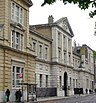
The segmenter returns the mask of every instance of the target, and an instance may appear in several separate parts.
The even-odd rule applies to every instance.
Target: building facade
[[[66,96],[75,94],[75,90],[79,88],[82,88],[84,94],[87,87],[88,91],[90,89],[94,89],[94,69],[93,54],[93,50],[86,45],[84,45],[80,47],[72,47],[72,39],[74,35],[68,20],[67,17],[62,18],[54,22],[54,19],[51,14],[48,19],[48,24],[34,25],[29,25],[29,9],[32,5],[32,4],[31,0],[0,0],[0,18],[1,16],[0,23],[0,72],[0,102],[2,102],[5,95],[4,95],[7,88],[10,89],[11,94],[10,96],[10,100],[13,101],[15,100],[15,91],[18,89],[22,89],[24,98],[26,101],[28,98],[28,93],[35,91],[31,87],[29,91],[28,90],[28,85],[32,85],[37,84],[37,97],[54,96]],[[22,87],[22,82],[23,84],[23,90]]]
[[[94,90],[94,82],[95,84],[94,79],[94,72],[95,74],[94,69],[95,69],[94,66],[94,59],[93,55],[94,51],[89,47],[87,45],[84,45],[80,46],[76,46],[74,49],[74,55],[79,55],[77,56],[79,57],[77,61],[75,57],[73,59],[74,63],[75,67],[74,65],[74,70],[76,70],[78,74],[78,80],[77,78],[78,82],[78,86],[79,88],[83,88],[83,93],[85,93],[87,88],[87,90],[95,91]],[[78,64],[77,66],[76,68],[76,64]]]
[[[2,102],[4,98],[6,89],[8,88],[9,89],[11,93],[10,96],[10,100],[13,101],[15,100],[15,91],[22,88],[22,85],[21,86],[20,83],[22,84],[22,81],[27,84],[35,84],[35,58],[34,53],[32,50],[30,53],[29,42],[29,8],[32,4],[31,0],[0,0],[0,102]],[[27,100],[27,85],[24,85],[23,90],[25,100],[26,98]]]
[[[51,50],[51,60],[49,66],[50,64],[50,71],[49,76],[50,74],[50,80],[49,80],[51,88],[56,88],[54,95],[60,96],[64,96],[71,95],[78,93],[79,88],[81,88],[81,93],[85,93],[86,88],[92,90],[94,89],[94,65],[93,54],[93,50],[86,45],[79,46],[79,47],[75,45],[74,49],[72,46],[72,38],[74,35],[68,20],[66,17],[60,19],[55,22],[54,23],[54,19],[51,14],[48,19],[48,24],[32,25],[31,24],[30,28],[52,39],[52,42],[50,47],[53,47],[49,50]],[[39,66],[39,68],[43,68],[43,72],[38,71],[38,72],[36,71],[36,77],[38,77],[38,79],[36,79],[37,87],[41,88],[43,95],[44,96],[46,96],[46,93],[44,90],[44,85],[39,85],[39,84],[42,80],[40,75],[45,75],[46,71],[45,72],[46,68],[44,69],[43,67]],[[37,71],[38,67],[36,67],[36,69]],[[39,94],[39,96],[43,96],[42,95]],[[39,77],[37,75],[40,74]],[[46,82],[46,78],[45,81],[42,82]],[[86,52],[87,50],[87,54]],[[44,91],[45,93],[43,93]],[[37,93],[38,95],[38,92]]]

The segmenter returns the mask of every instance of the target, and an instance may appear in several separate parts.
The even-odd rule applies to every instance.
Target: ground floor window
[[[14,66],[16,65],[12,66],[12,86],[15,87],[20,87],[20,83],[22,83],[22,82],[24,75],[23,77],[24,73],[24,68],[19,66]]]

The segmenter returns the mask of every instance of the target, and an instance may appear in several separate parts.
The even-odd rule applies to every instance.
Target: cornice
[[[35,60],[39,62],[46,63],[47,64],[51,64],[51,62],[49,61],[47,61],[43,59],[36,58]]]
[[[7,50],[13,51],[13,52],[25,55],[34,57],[35,59],[36,57],[36,56],[32,54],[28,53],[24,51],[18,50],[5,45],[0,44],[0,48]]]
[[[24,0],[29,6],[30,8],[33,4],[31,0]]]
[[[53,62],[50,64],[55,65],[65,66],[66,67],[73,68],[73,67],[66,64],[62,64],[57,62]]]

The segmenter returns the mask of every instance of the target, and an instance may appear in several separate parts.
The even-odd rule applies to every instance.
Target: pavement
[[[40,98],[37,98],[37,100],[34,101],[29,101],[30,102],[24,101],[24,102],[20,102],[20,103],[38,103],[42,101],[51,101],[52,100],[64,99],[64,98],[72,98],[72,97],[78,97],[78,96],[88,96],[88,95],[94,95],[94,93],[93,94],[80,94],[80,95],[71,95],[71,96],[66,96],[66,97],[65,96],[54,96],[54,97],[40,97]],[[5,103],[5,102],[2,102],[2,103]],[[10,103],[13,103],[13,102],[10,102]],[[17,103],[17,102],[14,102],[14,103]],[[18,103],[19,103],[19,102]]]
[[[38,103],[42,101],[57,100],[59,99],[70,98],[75,97],[82,96],[95,95],[93,94],[79,94],[81,95],[77,95],[65,96],[67,97],[63,96],[60,96],[48,97],[37,98],[37,101],[33,101],[25,102],[23,103]]]

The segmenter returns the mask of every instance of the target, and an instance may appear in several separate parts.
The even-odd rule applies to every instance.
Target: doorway
[[[67,72],[65,72],[64,75],[64,86],[65,96],[67,96],[67,91],[68,93],[67,89],[68,85],[67,87],[68,83],[68,81],[67,83],[68,79]]]

